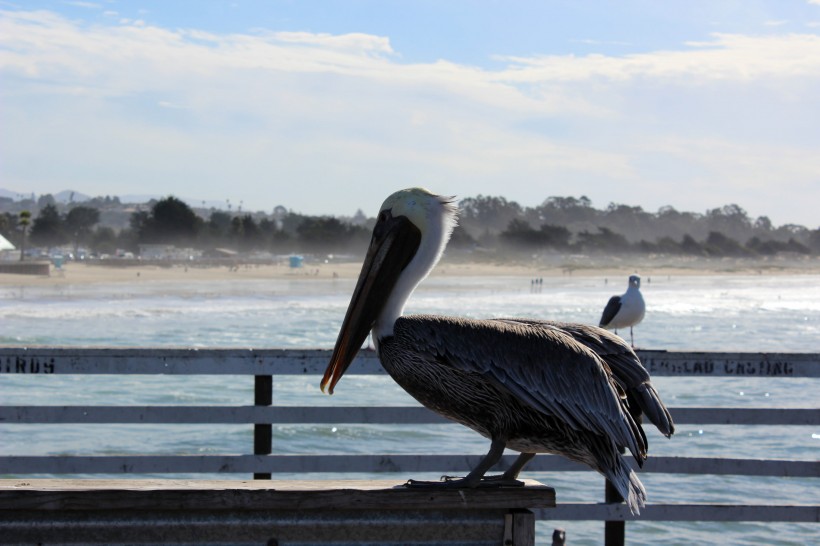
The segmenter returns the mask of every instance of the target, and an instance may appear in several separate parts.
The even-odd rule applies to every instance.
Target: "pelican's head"
[[[639,290],[640,286],[641,279],[639,275],[631,275],[629,278],[629,287],[633,287]]]
[[[421,239],[418,246],[408,258],[413,260],[417,277],[410,291],[430,272],[439,259],[444,250],[457,221],[457,207],[453,197],[443,197],[435,194],[424,188],[412,188],[394,192],[382,204],[374,231],[374,238],[381,222],[387,223],[391,219],[405,218],[419,233]]]
[[[412,188],[393,193],[386,199],[381,207],[361,272],[344,320],[329,364],[321,383],[322,391],[329,384],[328,392],[332,394],[335,385],[344,373],[372,329],[374,342],[392,334],[394,322],[401,314],[407,300],[414,289],[427,275],[439,259],[456,223],[457,209],[453,198],[442,197],[422,188]]]

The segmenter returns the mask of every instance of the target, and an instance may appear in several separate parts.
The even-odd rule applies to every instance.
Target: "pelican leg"
[[[441,481],[427,481],[409,480],[405,483],[405,487],[416,488],[451,489],[485,487],[499,487],[507,485],[523,486],[523,482],[514,479],[508,480],[501,477],[485,479],[484,474],[499,461],[504,451],[506,442],[499,439],[493,439],[488,453],[468,475],[462,478],[456,478],[449,476],[443,476]],[[518,471],[527,462],[526,460],[518,466],[518,459],[513,467],[519,466]]]
[[[516,485],[512,482],[522,483],[517,480],[518,476],[527,463],[535,457],[536,453],[524,453],[522,452],[509,468],[502,475],[488,476],[483,477],[485,481],[494,480],[501,480],[505,482],[504,485]]]
[[[535,457],[535,453],[520,453],[519,457],[515,460],[513,464],[502,476],[505,479],[510,479],[515,480],[526,465],[531,460]]]

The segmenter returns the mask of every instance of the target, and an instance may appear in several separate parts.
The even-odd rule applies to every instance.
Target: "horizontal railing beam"
[[[555,490],[534,480],[524,480],[524,487],[496,489],[478,488],[464,490],[448,489],[433,492],[419,488],[399,488],[395,480],[385,479],[262,480],[119,479],[0,479],[0,511],[21,511],[45,515],[49,513],[73,514],[89,511],[217,511],[230,510],[253,511],[300,511],[306,514],[324,511],[368,511],[395,510],[416,511],[436,510],[459,511],[499,510],[503,512],[516,509],[548,508],[555,505]]]
[[[719,504],[650,504],[641,509],[640,515],[633,515],[624,504],[576,503],[559,503],[555,508],[533,510],[537,519],[557,521],[564,520],[591,520],[620,521],[629,520],[652,521],[720,521],[775,522],[820,522],[820,506],[814,505],[741,505]]]
[[[671,407],[669,410],[676,424],[727,425],[820,425],[820,409],[790,408],[724,408],[702,407]]]
[[[0,474],[172,474],[199,473],[348,473],[352,472],[369,473],[389,472],[410,474],[424,472],[463,473],[479,464],[482,455],[294,455],[130,455],[106,456],[0,456]],[[820,462],[810,461],[720,458],[651,457],[644,465],[642,472],[647,473],[732,475],[790,477],[820,477]],[[526,471],[590,471],[589,467],[553,455],[538,455],[529,464]],[[515,459],[515,455],[504,455],[499,468],[508,468]]]
[[[329,359],[329,350],[271,349],[260,350],[246,349],[92,348],[0,348],[0,374],[28,374],[37,375],[60,374],[209,375],[322,375]],[[361,351],[354,373],[373,374],[381,373],[386,375],[371,351]]]
[[[330,358],[330,349],[223,349],[121,348],[42,348],[38,347],[20,348],[0,347],[0,374],[172,374],[223,375],[322,375]],[[653,376],[820,377],[820,353],[711,352],[638,350],[638,355]],[[348,373],[365,374],[385,374],[373,350],[361,350]]]
[[[36,526],[56,513],[66,522],[78,523],[76,514],[102,513],[116,510],[125,513],[165,511],[165,522],[174,513],[239,510],[245,513],[262,510],[270,513],[294,510],[349,511],[388,509],[420,511],[441,510],[457,510],[530,509],[538,519],[549,520],[735,521],[780,522],[819,522],[820,505],[798,504],[652,503],[641,509],[640,515],[632,515],[625,504],[581,503],[555,503],[555,490],[531,480],[522,488],[457,490],[440,490],[434,493],[418,489],[397,489],[393,480],[280,480],[274,481],[123,479],[92,480],[34,479],[29,480],[0,480],[0,508],[8,517],[38,514],[23,526]]]
[[[123,424],[188,424],[203,423],[240,424],[331,424],[443,424],[452,422],[425,408],[420,406],[383,407],[379,406],[344,406],[324,407],[302,406],[52,406],[0,406],[0,423]],[[671,407],[670,411],[676,424],[731,425],[820,425],[820,410],[796,408],[701,408]]]

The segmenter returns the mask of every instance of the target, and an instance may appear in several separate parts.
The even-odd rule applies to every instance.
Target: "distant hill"
[[[214,208],[220,210],[225,208],[225,201],[195,199],[184,196],[176,195],[174,196],[180,199],[192,208],[206,208],[204,209]],[[168,194],[158,195],[152,195],[144,194],[140,195],[134,194],[127,194],[118,196],[122,204],[133,203],[146,203],[152,200],[159,200],[169,196]]]
[[[72,190],[65,190],[53,195],[53,196],[58,203],[64,204],[73,202],[74,203],[79,203],[91,200],[91,197],[85,194]]]
[[[13,200],[19,200],[20,196],[23,195],[30,196],[30,193],[24,194],[20,192],[11,191],[4,188],[0,188],[0,197],[5,198],[9,198]]]
[[[124,204],[129,203],[146,203],[154,199],[160,200],[163,197],[159,195],[139,194],[125,194],[123,195],[119,195],[120,202]]]
[[[51,194],[59,204],[76,203],[82,203],[90,200],[94,197],[74,190],[63,190],[63,191]],[[147,203],[152,200],[159,200],[168,196],[165,194],[124,194],[122,195],[111,195],[111,197],[118,197],[121,203],[126,204],[134,203],[138,204]],[[223,201],[195,199],[182,196],[176,196],[193,208],[208,208],[223,209],[225,204]],[[0,198],[8,198],[16,201],[32,198],[35,200],[46,193],[24,192],[15,191],[4,188],[0,188]]]
[[[84,202],[89,200],[92,198],[85,194],[72,190],[65,190],[52,195],[57,202],[63,204],[71,202]],[[25,199],[36,199],[43,195],[35,192],[25,192],[15,191],[4,188],[0,188],[0,197],[10,198],[16,201],[19,201]]]

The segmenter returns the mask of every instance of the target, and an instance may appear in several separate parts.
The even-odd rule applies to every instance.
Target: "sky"
[[[766,214],[776,226],[791,223],[820,228],[820,0],[558,1],[423,0],[269,1],[0,1],[0,188],[41,195],[70,189],[89,195],[169,195],[270,212],[277,204],[302,214],[352,216],[359,208],[372,217],[391,192],[414,185],[458,197],[499,196],[533,207],[551,196],[587,196],[597,208],[623,203],[653,212],[664,206],[699,213],[728,204],[739,204],[753,219]]]

